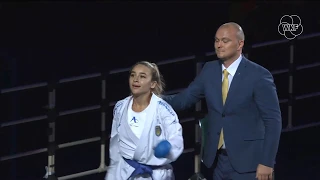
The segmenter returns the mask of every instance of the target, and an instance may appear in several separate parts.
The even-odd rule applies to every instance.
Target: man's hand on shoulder
[[[257,168],[256,177],[259,180],[272,180],[273,176],[272,178],[273,172],[273,168],[259,164]]]

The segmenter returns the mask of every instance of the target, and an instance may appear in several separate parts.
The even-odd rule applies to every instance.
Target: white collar
[[[240,55],[228,68],[224,68],[226,67],[222,64],[222,73],[224,69],[227,69],[228,73],[233,76],[234,76],[240,63],[242,59],[242,55]]]

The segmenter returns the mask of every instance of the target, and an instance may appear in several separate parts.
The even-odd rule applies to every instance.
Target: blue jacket
[[[203,97],[205,97],[208,109],[208,131],[202,159],[204,163],[208,168],[212,166],[216,155],[221,128],[223,127],[224,133],[224,140],[226,144],[226,149],[232,165],[237,172],[241,173],[245,172],[256,171],[258,164],[274,167],[277,152],[282,128],[282,121],[278,98],[272,75],[267,69],[243,57],[233,78],[227,97],[225,105],[223,105],[222,98],[222,64],[219,60],[206,63],[200,73],[190,85],[183,91],[176,95],[163,97],[176,111],[189,108]]]

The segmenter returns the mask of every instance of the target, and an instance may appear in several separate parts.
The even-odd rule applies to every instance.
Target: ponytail
[[[152,78],[153,80],[157,82],[157,83],[153,92],[154,93],[159,96],[162,96],[162,94],[164,91],[165,85],[163,77],[159,70],[157,65],[155,63],[151,63],[152,67],[153,65],[154,72]]]

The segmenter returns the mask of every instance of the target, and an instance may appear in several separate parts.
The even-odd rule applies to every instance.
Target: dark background
[[[289,67],[289,43],[275,45],[251,49],[252,45],[264,42],[285,39],[278,32],[277,27],[282,16],[295,14],[300,16],[304,30],[301,36],[320,32],[319,4],[307,2],[267,1],[240,1],[233,3],[226,1],[218,3],[208,2],[126,2],[71,2],[65,2],[1,3],[0,57],[1,61],[1,89],[41,82],[49,82],[64,78],[99,72],[108,72],[115,69],[129,67],[137,61],[144,60],[155,62],[192,55],[196,55],[196,60],[203,62],[216,59],[215,55],[204,57],[205,53],[212,52],[215,32],[220,25],[229,21],[236,21],[242,26],[246,35],[246,46],[244,50],[250,59],[264,66],[272,72]],[[315,138],[319,137],[319,125],[304,129],[282,133],[276,168],[276,179],[317,179],[319,175],[319,141]],[[47,147],[47,121],[43,120],[14,126],[1,128],[1,142],[0,149],[1,157]],[[46,114],[48,102],[48,87],[44,87],[1,95],[0,123]],[[58,144],[100,136],[100,109],[58,117],[56,124],[56,140]],[[56,173],[57,177],[97,168],[100,163],[100,141],[56,150]],[[62,111],[99,104],[101,97],[101,86],[99,77],[91,79],[67,83],[57,87],[57,110]],[[1,179],[8,180],[42,179],[47,163],[47,152],[11,160],[1,161],[0,174]],[[159,66],[167,84],[167,91],[184,88],[192,81],[196,74],[194,59],[177,63]],[[295,101],[293,115],[293,125],[298,126],[318,122],[319,95]],[[299,96],[320,91],[316,75],[320,68],[318,66],[294,72],[294,95]],[[318,46],[320,37],[295,41],[295,66],[319,63]],[[107,89],[109,101],[116,101],[128,95],[127,72],[108,76]],[[193,172],[193,153],[185,153],[174,163],[177,179],[187,179]],[[274,75],[278,91],[279,99],[288,99],[288,72]],[[288,103],[281,103],[284,129],[286,128],[288,117]],[[194,139],[193,133],[185,133],[186,148],[192,148]],[[194,132],[194,122],[184,122],[183,127],[185,132]],[[76,179],[103,179],[105,172]],[[109,107],[107,119],[107,131],[110,131],[111,112],[113,107]],[[180,118],[191,117],[192,112],[179,112]],[[108,153],[106,159],[108,164]]]

